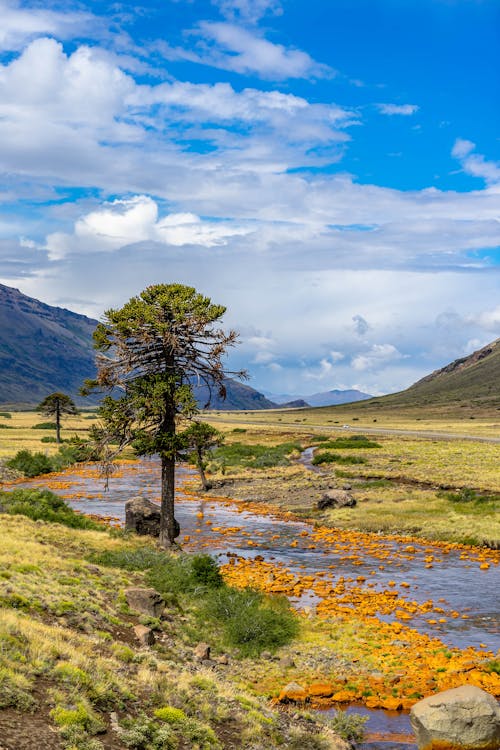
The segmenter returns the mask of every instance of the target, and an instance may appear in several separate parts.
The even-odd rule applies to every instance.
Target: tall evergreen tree
[[[47,396],[47,397],[35,408],[46,416],[54,418],[56,425],[56,440],[59,445],[61,441],[60,433],[61,427],[61,417],[64,415],[74,415],[78,414],[76,406],[71,398],[65,394],[58,391]]]
[[[224,379],[229,374],[244,377],[245,372],[231,373],[224,370],[222,359],[228,348],[236,343],[237,334],[233,331],[226,332],[215,326],[227,309],[214,303],[191,287],[178,284],[151,285],[119,309],[109,309],[94,333],[94,344],[99,353],[96,360],[98,372],[95,380],[86,382],[83,393],[98,389],[108,391],[99,410],[102,423],[100,437],[105,456],[109,461],[127,445],[132,445],[139,455],[159,454],[161,461],[161,508],[160,543],[164,546],[172,545],[180,531],[175,515],[175,460],[186,441],[177,432],[178,417],[192,417],[198,410],[192,391],[192,384],[206,385],[210,397],[214,390],[224,399],[225,395]],[[123,395],[114,396],[118,388]]]

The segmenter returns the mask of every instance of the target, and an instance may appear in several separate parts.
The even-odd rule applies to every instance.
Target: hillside
[[[96,324],[95,320],[62,308],[53,307],[31,298],[8,286],[0,285],[0,403],[23,404],[37,404],[49,393],[60,390],[76,396],[83,379],[94,375],[94,354],[91,337]]]
[[[437,416],[452,416],[470,418],[482,416],[494,416],[500,408],[500,339],[497,339],[469,356],[458,359],[426,376],[405,390],[399,392],[349,405],[349,409],[352,414],[366,413],[373,416],[387,412],[400,412],[426,414]],[[332,414],[343,407],[332,407]]]
[[[35,406],[49,393],[56,391],[68,392],[80,405],[91,405],[96,399],[84,399],[78,396],[78,391],[84,379],[95,376],[95,352],[93,348],[92,335],[98,321],[62,308],[51,306],[23,294],[19,290],[0,284],[0,404]],[[226,379],[227,397],[225,401],[213,396],[211,408],[249,410],[274,408],[275,404],[247,385]],[[201,407],[206,402],[207,396],[203,389],[195,389]]]
[[[351,403],[364,400],[371,399],[371,395],[355,389],[343,390],[334,389],[326,392],[316,393],[312,395],[304,397],[307,402],[310,406],[331,406],[340,404]]]

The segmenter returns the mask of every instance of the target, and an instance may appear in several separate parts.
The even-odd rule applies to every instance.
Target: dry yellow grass
[[[0,417],[0,459],[11,457],[19,450],[26,449],[33,451],[41,451],[51,454],[57,451],[57,445],[53,443],[42,443],[41,438],[50,436],[55,437],[55,430],[42,429],[38,430],[33,429],[34,424],[52,421],[38,412],[32,411],[15,412],[11,410],[11,418]],[[63,439],[71,437],[77,434],[83,437],[87,434],[89,427],[94,422],[89,418],[91,414],[82,414],[75,417],[70,417],[62,420],[62,426],[61,435]]]

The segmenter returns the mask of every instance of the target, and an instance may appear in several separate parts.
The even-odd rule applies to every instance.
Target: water
[[[380,535],[352,535],[334,530],[326,535],[318,535],[310,524],[263,514],[233,502],[208,498],[204,499],[189,494],[189,482],[194,479],[192,470],[181,467],[177,470],[178,491],[176,505],[176,515],[182,530],[180,541],[186,549],[204,549],[226,561],[227,552],[248,558],[260,556],[276,565],[282,564],[294,575],[325,574],[335,582],[342,576],[351,587],[361,585],[355,581],[361,574],[374,591],[384,591],[392,586],[402,594],[402,582],[408,592],[407,598],[419,603],[431,600],[442,612],[415,616],[410,626],[438,638],[448,645],[463,648],[473,646],[496,651],[500,646],[498,568],[493,564],[482,570],[478,559],[461,551],[430,544],[405,543]],[[74,508],[83,513],[104,516],[121,525],[124,521],[124,503],[136,494],[158,501],[160,469],[158,460],[150,459],[123,466],[111,477],[107,493],[95,467],[88,467],[79,473],[69,470],[55,479],[47,478],[26,482],[22,486],[47,486],[65,498]],[[367,750],[405,750],[412,747],[408,715],[393,714],[356,707],[356,711],[369,714]],[[314,605],[320,598],[312,591],[307,589],[296,603]],[[388,621],[394,619],[394,613],[379,616]],[[447,622],[438,623],[442,616]]]

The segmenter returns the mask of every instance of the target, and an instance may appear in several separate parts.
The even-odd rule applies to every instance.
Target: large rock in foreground
[[[419,750],[500,750],[500,710],[495,698],[479,688],[471,685],[465,685],[458,688],[448,690],[421,700],[411,709],[410,720],[416,736]]]
[[[356,501],[348,491],[337,489],[329,489],[317,503],[317,509],[322,510],[329,508],[354,507],[356,506]]]
[[[143,497],[138,496],[128,500],[125,504],[125,529],[133,531],[140,535],[148,535],[158,537],[160,533],[160,506]]]

